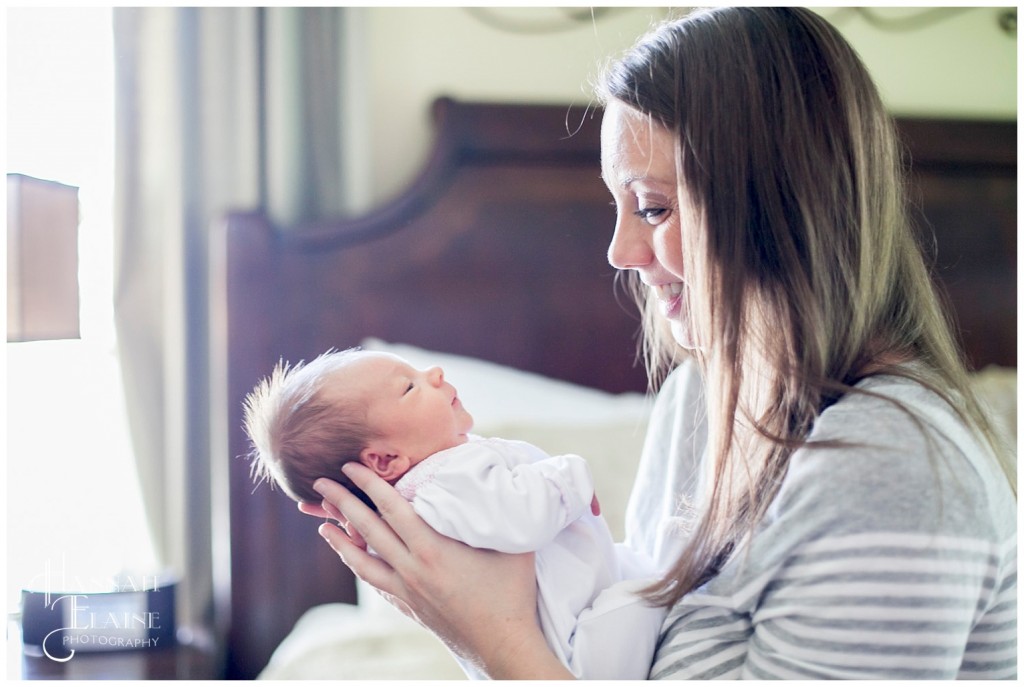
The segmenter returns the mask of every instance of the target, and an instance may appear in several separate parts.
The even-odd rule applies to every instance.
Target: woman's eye
[[[634,214],[641,219],[652,225],[656,225],[663,221],[663,217],[667,214],[668,210],[666,208],[658,207],[648,207],[646,208],[641,208],[635,211]]]

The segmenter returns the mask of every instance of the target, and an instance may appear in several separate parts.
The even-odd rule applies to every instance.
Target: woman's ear
[[[410,467],[408,458],[384,451],[377,450],[371,447],[363,450],[360,454],[360,462],[368,467],[384,480],[391,482],[397,481]]]

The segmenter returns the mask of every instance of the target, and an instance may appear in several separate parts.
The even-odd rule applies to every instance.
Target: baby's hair
[[[341,473],[340,467],[349,461],[358,460],[370,437],[363,404],[353,397],[335,393],[327,399],[324,389],[325,382],[337,371],[354,360],[361,353],[359,348],[337,351],[329,350],[308,363],[301,361],[293,366],[281,359],[270,375],[259,382],[244,401],[244,427],[252,444],[250,473],[257,487],[264,481],[280,487],[294,501],[319,504],[323,498],[311,486],[318,478],[325,477],[338,481],[371,506],[370,500]]]

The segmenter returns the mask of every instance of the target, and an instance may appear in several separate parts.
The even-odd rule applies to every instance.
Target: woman
[[[628,543],[656,558],[666,572],[647,597],[669,609],[650,677],[801,678],[866,678],[1015,677],[1016,673],[1016,501],[1012,461],[984,421],[904,210],[899,151],[890,120],[862,63],[835,30],[813,12],[796,8],[716,8],[661,26],[606,72],[598,89],[604,103],[601,171],[619,210],[608,261],[631,276],[645,317],[645,353],[654,385],[662,382],[628,516]],[[432,533],[387,485],[355,467],[346,473],[379,505],[383,521],[332,481],[317,482],[325,504],[306,512],[335,517],[348,531],[324,524],[320,532],[351,568],[493,678],[570,677],[545,646],[535,620],[531,558],[470,550]]]

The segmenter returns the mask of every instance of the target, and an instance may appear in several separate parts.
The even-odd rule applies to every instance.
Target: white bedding
[[[651,404],[643,394],[609,394],[486,362],[368,339],[363,348],[392,351],[418,366],[440,365],[476,421],[474,433],[529,441],[552,453],[577,453],[590,462],[603,512],[617,538],[621,540],[626,502],[635,475]],[[368,586],[358,583],[359,605],[331,604],[315,607],[306,612],[275,652],[259,679],[463,679],[463,674],[442,643],[425,630],[390,606]],[[1016,370],[991,367],[975,375],[975,385],[991,412],[997,426],[1016,447]]]
[[[301,617],[293,630],[278,647],[259,679],[283,680],[288,679],[322,679],[345,680],[382,679],[404,680],[419,679],[450,680],[465,679],[463,672],[443,645],[430,633],[398,612],[372,592],[360,588],[360,606],[344,604],[327,604],[312,608]],[[367,596],[373,597],[377,602],[365,602]]]

